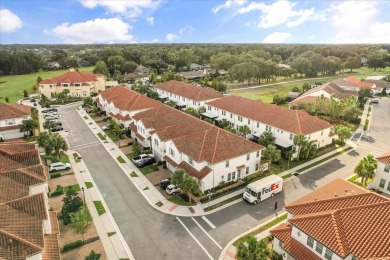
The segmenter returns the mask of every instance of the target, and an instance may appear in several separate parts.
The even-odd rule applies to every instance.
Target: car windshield
[[[246,190],[246,192],[253,196],[253,197],[257,197],[257,193],[256,192],[252,190],[248,187]]]

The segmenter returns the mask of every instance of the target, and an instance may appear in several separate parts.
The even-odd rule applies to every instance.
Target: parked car
[[[379,101],[376,97],[375,99],[372,99],[372,103],[377,104],[379,103]]]
[[[59,111],[55,108],[47,108],[49,109],[42,110],[41,113],[46,113],[55,112]]]
[[[138,156],[133,158],[132,161],[137,167],[142,167],[146,166],[155,162],[155,159],[153,154],[142,154]]]
[[[55,163],[50,164],[49,168],[49,172],[51,172],[61,170],[66,170],[71,168],[71,165],[68,163],[57,162]]]
[[[163,189],[165,189],[171,184],[170,179],[171,178],[166,178],[168,179],[164,179],[160,181],[159,186]]]
[[[45,114],[44,117],[45,118],[51,116],[57,116],[59,115],[55,112],[49,112]]]
[[[171,184],[167,186],[166,191],[169,195],[173,195],[177,194],[181,192],[181,189],[179,187],[172,184]]]
[[[53,128],[52,127],[51,132],[58,132],[63,130],[63,127],[61,126],[57,126]]]
[[[110,124],[108,124],[104,126],[102,128],[103,131],[110,130]]]
[[[58,120],[52,120],[54,124],[58,126],[62,126],[62,122]]]
[[[59,118],[59,116],[57,115],[50,115],[46,117],[45,118],[45,119],[50,120],[60,119]]]

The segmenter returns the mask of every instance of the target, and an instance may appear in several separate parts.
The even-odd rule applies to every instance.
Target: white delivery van
[[[280,177],[276,175],[271,175],[269,176],[252,183],[248,184],[246,190],[243,195],[243,199],[244,199],[250,203],[255,204],[258,202],[262,201],[270,197],[272,197],[277,193],[281,192],[282,191],[283,183],[283,179]]]

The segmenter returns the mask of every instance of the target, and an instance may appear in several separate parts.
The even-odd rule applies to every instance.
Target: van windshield
[[[257,192],[256,192],[252,190],[248,187],[247,186],[247,191],[246,189],[247,193],[248,193],[254,197],[257,197]]]

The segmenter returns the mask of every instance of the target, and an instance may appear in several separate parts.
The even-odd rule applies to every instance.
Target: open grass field
[[[292,88],[296,86],[301,87],[306,81],[310,84],[319,81],[324,83],[332,81],[338,79],[348,77],[355,77],[359,79],[364,79],[368,76],[379,75],[390,75],[390,68],[388,68],[384,71],[378,71],[374,72],[373,70],[366,67],[362,67],[351,72],[347,71],[342,75],[337,75],[333,77],[329,77],[325,79],[318,79],[314,80],[312,79],[308,79],[304,81],[293,82],[275,85],[271,86],[267,86],[254,89],[244,89],[242,90],[236,89],[230,94],[245,97],[251,99],[260,100],[267,103],[272,103],[274,95],[278,95],[283,96],[290,92]],[[287,81],[291,81],[294,79],[288,79]]]
[[[42,71],[35,73],[24,75],[0,76],[0,102],[5,102],[5,97],[8,97],[11,103],[15,102],[23,97],[23,90],[26,89],[29,94],[34,94],[33,87],[36,82],[38,75],[45,79],[57,76],[66,73],[68,69],[63,70],[49,71]],[[94,67],[87,67],[79,68],[79,71],[88,72],[92,72]]]

